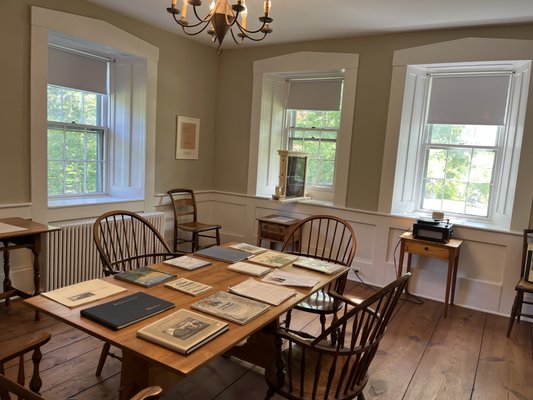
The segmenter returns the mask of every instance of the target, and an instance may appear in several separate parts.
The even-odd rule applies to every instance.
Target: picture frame
[[[177,116],[176,141],[176,159],[198,159],[199,149],[199,135],[200,119],[182,116]]]

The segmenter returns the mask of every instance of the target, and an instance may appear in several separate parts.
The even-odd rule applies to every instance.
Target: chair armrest
[[[26,337],[21,337],[9,340],[3,343],[2,348],[0,351],[0,364],[2,364],[21,355],[36,349],[40,347],[49,341],[52,335],[48,332],[40,332],[33,335]]]
[[[142,390],[133,396],[130,400],[143,400],[151,398],[158,398],[159,396],[162,392],[162,388],[158,386],[150,386]]]

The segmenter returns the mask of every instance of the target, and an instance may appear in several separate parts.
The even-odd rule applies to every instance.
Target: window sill
[[[482,220],[463,218],[455,216],[445,216],[444,220],[449,220],[449,222],[455,226],[464,227],[487,230],[499,232],[509,232],[510,230],[509,226],[505,226],[494,222],[489,220]],[[423,217],[431,217],[431,214],[419,212],[412,212],[410,213],[396,213],[390,214],[399,216],[416,218]]]
[[[82,198],[58,199],[48,199],[48,208],[52,209],[57,208],[74,207],[78,207],[96,205],[104,204],[123,203],[133,202],[138,201],[142,201],[142,198],[123,198],[108,196],[102,196],[98,197]]]

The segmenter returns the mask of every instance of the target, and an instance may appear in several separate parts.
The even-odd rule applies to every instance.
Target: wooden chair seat
[[[515,290],[520,291],[533,293],[533,283],[531,282],[526,281],[524,278],[521,278],[521,279],[517,284],[515,287]]]
[[[322,291],[317,291],[307,298],[299,303],[293,308],[303,311],[320,314],[332,314],[337,311],[343,305],[333,299],[329,294]]]
[[[206,224],[198,222],[190,221],[192,222],[183,223],[179,224],[179,228],[186,231],[191,232],[203,232],[221,228],[221,226],[219,225],[214,225]]]
[[[278,388],[277,393],[287,398],[294,396],[299,399],[306,400],[311,400],[328,398],[329,390],[331,387],[335,388],[340,387],[342,383],[344,370],[343,367],[353,361],[346,359],[355,357],[349,353],[344,356],[340,353],[336,352],[335,347],[324,345],[322,348],[323,352],[309,352],[304,355],[304,347],[300,345],[295,345],[292,349],[292,357],[288,355],[289,350],[283,350],[282,355],[285,364],[285,368],[292,370],[292,382],[284,382],[283,386]],[[365,373],[363,379],[352,387],[335,396],[330,396],[336,400],[343,400],[354,399],[364,388],[368,380],[368,373]],[[278,385],[278,370],[272,365],[265,370],[265,377],[269,385]],[[314,378],[317,374],[317,367],[322,370],[329,371],[335,371],[332,377],[327,374],[320,374],[319,379],[315,380]]]

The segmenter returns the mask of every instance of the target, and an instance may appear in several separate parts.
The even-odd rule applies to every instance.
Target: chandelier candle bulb
[[[171,4],[171,8],[175,9],[176,8],[176,4],[177,0],[172,0]]]
[[[269,0],[265,0],[264,5],[264,13],[268,18],[270,10],[271,6],[271,1]]]
[[[182,12],[182,16],[181,19],[184,20],[186,19],[187,9],[188,4],[188,0],[183,0],[181,14]]]
[[[243,29],[246,29],[247,12],[247,9],[244,3],[244,2],[242,3],[245,8],[244,9],[241,13],[242,20],[241,24]]]

